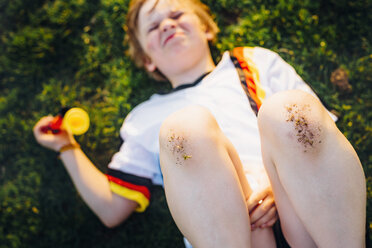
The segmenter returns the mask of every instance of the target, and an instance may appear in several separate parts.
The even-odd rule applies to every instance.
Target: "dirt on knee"
[[[292,123],[294,128],[294,132],[291,136],[295,135],[297,141],[303,148],[305,153],[306,152],[313,148],[318,144],[322,142],[320,138],[322,130],[321,130],[320,126],[313,122],[309,116],[311,111],[311,106],[308,104],[301,105],[294,103],[285,105],[286,113],[286,122]]]
[[[192,154],[190,152],[186,152],[187,144],[187,139],[183,136],[185,135],[178,135],[174,130],[170,130],[167,138],[168,138],[166,147],[170,150],[175,157],[177,166],[178,165],[182,165],[184,161],[188,160],[192,158]]]

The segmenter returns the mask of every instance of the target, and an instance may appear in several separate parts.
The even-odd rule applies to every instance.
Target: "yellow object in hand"
[[[79,135],[83,134],[89,129],[90,121],[89,116],[86,111],[80,108],[70,108],[65,114],[63,118],[62,127],[66,130],[70,132],[75,135]]]

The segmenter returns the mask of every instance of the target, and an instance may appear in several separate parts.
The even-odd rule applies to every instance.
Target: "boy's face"
[[[206,30],[206,26],[202,24],[199,18],[188,4],[180,1],[172,0],[148,0],[142,7],[139,13],[138,22],[138,38],[144,51],[149,58],[145,63],[147,70],[152,71],[158,69],[166,76],[175,73],[179,73],[198,62],[204,56],[209,52],[208,41],[214,38],[212,34]]]

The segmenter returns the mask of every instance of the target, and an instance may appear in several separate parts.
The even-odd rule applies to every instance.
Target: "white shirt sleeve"
[[[147,127],[145,123],[136,115],[137,111],[132,111],[125,120],[121,128],[120,133],[121,137],[124,141],[118,152],[114,154],[111,161],[108,166],[109,168],[140,177],[151,179],[154,184],[162,184],[162,178],[161,174],[158,155],[149,149],[149,145],[145,146],[148,133],[153,133],[152,129]]]
[[[264,73],[266,75],[262,75],[267,86],[271,91],[272,94],[276,93],[280,91],[296,89],[302,90],[314,96],[319,99],[319,98],[311,88],[308,84],[306,84],[300,76],[296,73],[295,69],[281,58],[278,54],[265,48],[255,47],[255,55],[258,59],[258,63],[265,68]],[[328,111],[329,114],[334,121],[337,121],[337,117],[332,113]]]

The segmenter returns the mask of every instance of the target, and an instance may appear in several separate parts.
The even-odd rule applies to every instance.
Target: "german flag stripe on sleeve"
[[[140,177],[122,172],[117,170],[109,169],[106,175],[109,181],[111,191],[119,195],[131,200],[136,201],[139,205],[136,210],[138,212],[142,212],[146,209],[149,204],[150,198],[151,196],[149,188],[153,185],[150,179]]]
[[[138,207],[134,210],[137,212],[144,212],[148,206],[149,204],[149,199],[147,198],[140,192],[133,190],[127,188],[110,181],[110,187],[111,191],[130,200],[134,201],[138,203]]]
[[[147,199],[150,199],[150,193],[148,188],[144,186],[141,186],[129,183],[122,180],[109,175],[107,175],[108,180],[111,182],[115,183],[119,185],[135,191],[141,192]]]

